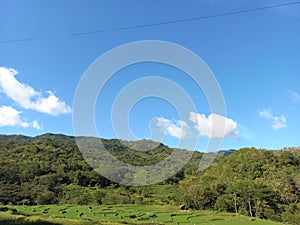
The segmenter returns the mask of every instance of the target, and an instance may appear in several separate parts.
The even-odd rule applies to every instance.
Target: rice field
[[[178,207],[172,206],[149,206],[127,205],[105,205],[101,206],[97,205],[40,205],[36,206],[0,206],[0,225],[12,225],[16,224],[31,225],[83,225],[106,224],[116,225],[125,224],[131,224],[148,225],[153,224],[186,225],[194,225],[198,224],[205,225],[280,225],[280,223],[242,216],[233,214],[207,211],[199,211],[191,210],[181,211]]]

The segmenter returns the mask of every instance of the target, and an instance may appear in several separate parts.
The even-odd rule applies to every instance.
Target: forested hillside
[[[161,205],[165,204],[174,205],[187,204],[188,207],[196,209],[205,209],[232,212],[250,216],[287,222],[294,224],[300,224],[300,149],[293,148],[277,151],[260,150],[252,148],[246,148],[236,151],[222,152],[208,169],[202,172],[198,172],[198,166],[203,153],[196,152],[186,166],[174,176],[160,184],[142,187],[128,187],[115,184],[95,172],[85,161],[80,153],[73,137],[62,135],[45,134],[37,137],[29,137],[18,135],[0,135],[0,204],[64,204],[68,203],[77,204],[150,204]],[[105,146],[116,158],[133,165],[149,165],[164,159],[172,153],[173,149],[159,143],[156,148],[150,151],[135,151],[125,146],[117,139],[109,140],[101,139]],[[153,144],[145,140],[130,143],[132,147]]]

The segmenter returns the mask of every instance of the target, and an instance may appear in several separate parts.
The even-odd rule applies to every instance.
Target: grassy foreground
[[[72,225],[115,224],[138,224],[142,225],[151,224],[183,224],[224,225],[277,225],[282,224],[279,223],[257,219],[226,213],[219,213],[207,211],[192,211],[194,210],[180,211],[178,207],[170,206],[148,206],[126,205],[100,206],[96,206],[92,205],[88,206],[70,205],[41,205],[37,206],[0,206],[0,225],[7,225],[21,224],[32,225]]]

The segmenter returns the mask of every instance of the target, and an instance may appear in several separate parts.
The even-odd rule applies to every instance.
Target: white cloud
[[[20,116],[22,113],[22,111],[19,111],[10,106],[0,106],[0,127],[9,126],[20,126],[24,128],[26,128],[33,127],[34,129],[41,130],[42,128],[40,124],[35,120],[32,122],[28,122],[20,117]]]
[[[190,112],[190,121],[196,124],[195,128],[202,136],[206,136],[210,138],[221,138],[227,136],[231,136],[237,139],[239,133],[237,127],[237,123],[231,119],[225,117],[217,114],[211,114],[207,117],[203,114],[199,114],[194,112]],[[184,121],[178,120],[180,121],[174,121],[164,118],[156,118],[156,126],[163,128],[165,133],[177,138],[185,138],[189,130],[188,124]]]
[[[41,130],[42,128],[42,126],[37,122],[39,121],[34,120],[32,123],[32,127],[38,130]]]
[[[274,117],[274,120],[272,126],[273,129],[278,129],[285,128],[286,126],[286,118],[284,116],[280,116],[278,117]]]
[[[290,90],[287,91],[287,92],[289,96],[293,102],[300,102],[300,93]]]
[[[285,117],[281,115],[282,116],[276,116],[272,115],[271,110],[268,110],[264,109],[260,111],[259,112],[259,116],[263,118],[265,118],[271,121],[272,121],[272,125],[271,125],[274,130],[281,129],[281,128],[285,128],[286,126],[287,121]]]
[[[9,106],[0,106],[0,127],[3,126],[20,126],[26,128],[30,126],[30,124],[26,122],[21,120],[20,115],[22,112],[15,109]]]
[[[190,112],[190,120],[194,123],[196,123],[195,128],[196,130],[200,132],[200,135],[206,136],[210,138],[221,138],[227,136],[231,136],[237,138],[238,136],[238,132],[237,123],[231,119],[225,117],[217,114],[212,113],[207,117],[203,114],[196,113],[194,112]]]
[[[186,131],[189,127],[186,122],[180,120],[176,121],[175,122],[168,119],[162,118],[156,118],[156,126],[161,127],[162,127],[165,133],[170,135],[179,139],[187,137],[186,136]]]
[[[168,126],[171,122],[170,120],[163,118],[157,118],[155,119],[156,121],[156,125],[160,127],[164,127]]]
[[[260,116],[267,119],[273,119],[274,117],[271,113],[271,111],[269,110],[264,109],[260,111],[259,112],[259,116]]]
[[[57,115],[71,112],[71,107],[67,106],[65,102],[61,101],[58,97],[56,97],[54,93],[50,91],[47,91],[47,96],[43,97],[41,92],[36,91],[31,87],[18,81],[15,77],[18,73],[17,71],[11,68],[9,69],[4,67],[0,67],[0,86],[4,93],[10,98],[16,102],[21,106],[26,109],[31,109],[40,112],[52,115]]]

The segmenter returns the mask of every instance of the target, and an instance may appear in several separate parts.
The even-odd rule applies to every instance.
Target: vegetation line
[[[300,148],[288,148],[278,151],[273,151],[251,148],[246,148],[229,152],[220,156],[204,171],[198,173],[198,166],[203,154],[196,151],[186,166],[180,171],[165,181],[156,185],[141,187],[129,187],[113,183],[95,172],[82,157],[73,137],[62,135],[45,134],[37,137],[29,137],[17,135],[0,135],[0,204],[9,206],[0,207],[0,211],[5,211],[5,207],[13,208],[14,204],[17,211],[22,211],[24,215],[39,214],[51,215],[52,208],[59,208],[60,215],[64,217],[74,205],[82,205],[83,209],[72,211],[76,218],[89,218],[92,211],[97,216],[102,215],[108,219],[123,221],[117,207],[130,207],[140,209],[147,207],[155,209],[159,212],[157,205],[164,205],[167,213],[167,206],[174,207],[178,210],[172,214],[181,214],[186,212],[179,210],[179,206],[183,204],[190,210],[208,210],[218,212],[234,213],[258,219],[265,219],[292,224],[300,225]],[[118,140],[106,140],[102,140],[107,150],[119,160],[138,166],[153,164],[166,158],[172,153],[173,149],[161,144],[151,151],[135,151],[125,146]],[[138,141],[131,143],[132,148],[149,145],[149,141]],[[126,169],[118,171],[118,176],[129,178]],[[97,212],[93,208],[102,206],[102,211]],[[145,179],[141,173],[141,177],[132,177],[132,179]],[[169,220],[171,215],[165,215]],[[172,220],[178,216],[171,216]],[[44,206],[50,204],[54,206]],[[133,218],[137,215],[133,213]]]

